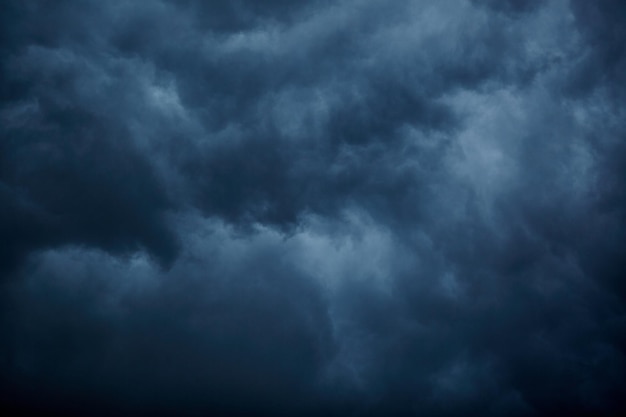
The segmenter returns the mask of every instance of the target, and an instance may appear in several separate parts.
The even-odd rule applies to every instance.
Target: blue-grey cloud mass
[[[155,1],[7,0],[0,2],[0,406],[15,415],[138,416],[290,415],[360,416],[608,416],[626,413],[626,5],[621,0],[311,0]]]

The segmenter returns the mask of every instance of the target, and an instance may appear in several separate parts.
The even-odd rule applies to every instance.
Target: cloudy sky
[[[621,0],[145,0],[3,0],[0,7],[0,404],[23,413],[143,416],[218,415],[479,416],[613,415],[626,410],[626,5]]]

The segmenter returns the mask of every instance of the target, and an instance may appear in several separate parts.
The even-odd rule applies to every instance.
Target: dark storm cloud
[[[119,262],[99,252],[70,251],[65,253],[48,252],[43,258],[43,264],[24,278],[26,286],[17,289],[20,305],[14,307],[10,328],[15,367],[7,376],[13,384],[3,400],[27,403],[33,409],[55,406],[70,412],[97,414],[121,405],[126,412],[148,411],[178,413],[192,412],[195,408],[240,411],[282,410],[289,411],[302,406],[315,407],[315,383],[324,361],[332,352],[329,321],[319,291],[296,271],[280,263],[270,264],[267,257],[278,257],[277,248],[263,248],[239,254],[241,265],[196,262],[173,268],[165,277],[149,265],[145,256]]]
[[[584,56],[581,64],[572,72],[571,87],[574,91],[579,91],[583,94],[588,93],[591,89],[604,87],[609,90],[609,96],[618,95],[619,99],[623,99],[625,82],[624,77],[625,56],[626,50],[625,42],[626,38],[626,30],[624,26],[624,5],[617,1],[608,1],[593,3],[578,1],[572,1],[572,11],[579,25],[581,34],[591,47]]]
[[[6,1],[1,6],[0,251],[3,404],[26,411],[92,413],[282,413],[476,415],[612,414],[622,412],[625,381],[626,162],[624,98],[625,7],[618,1],[396,1],[256,1],[206,2],[175,0],[147,2]]]
[[[542,2],[539,0],[503,0],[499,1],[495,0],[472,0],[475,4],[487,7],[493,10],[509,14],[514,14],[530,12],[541,6]]]

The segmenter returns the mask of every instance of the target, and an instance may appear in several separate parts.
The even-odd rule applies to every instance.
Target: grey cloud
[[[50,408],[74,413],[141,412],[192,413],[199,408],[239,412],[283,412],[306,406],[315,407],[315,381],[333,349],[329,322],[321,294],[315,285],[283,262],[271,262],[279,249],[252,243],[246,253],[229,253],[204,260],[180,260],[168,273],[163,273],[143,254],[122,261],[98,251],[71,249],[43,252],[21,281],[11,286],[7,296],[11,321],[4,325],[3,333],[11,335],[13,366],[2,373],[12,384],[2,400],[36,410]],[[227,242],[214,241],[200,253],[205,256],[221,250],[216,247]],[[240,258],[239,266],[230,262],[229,256]]]
[[[4,2],[1,8],[0,246],[2,359],[3,406],[49,414],[216,414],[486,415],[619,414],[624,408],[625,184],[623,6],[618,1],[414,1],[200,2],[183,0],[146,2]]]

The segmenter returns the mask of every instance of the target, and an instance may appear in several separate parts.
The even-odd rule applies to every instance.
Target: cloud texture
[[[611,415],[626,411],[626,8],[620,0],[493,1],[489,0],[128,1],[5,1],[0,7],[0,403],[13,411],[86,415],[493,415]]]

